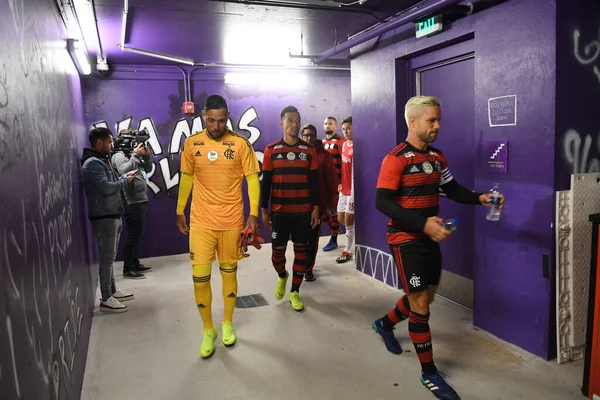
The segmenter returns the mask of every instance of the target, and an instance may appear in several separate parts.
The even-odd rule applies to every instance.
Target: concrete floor
[[[337,252],[319,253],[315,273],[318,277],[317,282],[304,282],[300,292],[306,308],[304,313],[294,312],[286,299],[277,302],[274,295],[276,276],[270,262],[270,245],[259,251],[253,250],[250,258],[241,262],[238,272],[239,296],[262,293],[269,302],[269,306],[236,310],[233,320],[239,342],[232,348],[225,348],[218,337],[216,351],[212,359],[202,360],[199,355],[202,333],[201,320],[195,305],[188,254],[143,260],[145,264],[155,267],[146,280],[124,280],[120,277],[121,263],[116,264],[119,288],[135,293],[136,299],[127,303],[131,310],[122,314],[106,314],[95,311],[82,393],[82,399],[114,400],[161,399],[269,400],[382,399],[430,400],[434,398],[420,383],[418,362],[408,335],[406,322],[398,326],[396,334],[405,351],[401,356],[388,353],[379,337],[371,329],[371,323],[394,305],[401,293],[355,270],[353,264],[339,265],[334,262]],[[433,302],[431,326],[436,364],[463,399],[529,399],[582,399],[580,392],[583,365],[581,361],[562,366],[553,361],[547,362],[512,346],[472,326],[472,313],[442,299]],[[216,264],[213,268],[213,315],[219,334],[222,311],[221,279]],[[287,257],[289,269],[293,255],[290,244]]]

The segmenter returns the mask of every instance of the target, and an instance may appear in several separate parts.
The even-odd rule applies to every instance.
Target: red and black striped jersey
[[[440,186],[450,182],[453,178],[448,168],[447,162],[442,152],[430,146],[427,150],[419,150],[407,142],[402,142],[383,159],[376,189],[384,189],[393,190],[396,194],[394,198],[398,205],[422,217],[428,218],[439,214],[439,194]],[[391,219],[388,224],[388,243],[393,244],[398,244],[426,237],[424,233],[413,231],[405,226],[399,221]]]
[[[281,139],[265,147],[262,169],[272,173],[271,196],[271,212],[278,213],[310,213],[313,209],[313,200],[311,196],[311,174],[315,174],[318,169],[318,157],[314,146],[301,140],[293,146],[287,144]]]
[[[342,151],[342,147],[345,139],[337,134],[334,134],[331,139],[324,138],[322,141],[324,149],[328,151],[332,155],[338,176],[338,179],[341,183]]]

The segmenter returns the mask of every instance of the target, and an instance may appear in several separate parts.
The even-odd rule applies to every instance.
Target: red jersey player
[[[342,163],[341,156],[342,147],[344,139],[336,133],[337,129],[337,121],[334,117],[330,116],[324,120],[324,127],[325,137],[322,141],[324,149],[332,155],[337,173],[338,180],[341,180],[341,167]],[[322,218],[323,222],[327,223],[331,231],[331,237],[329,243],[322,249],[325,251],[330,251],[335,249],[338,247],[337,238],[339,231],[339,221],[335,207],[328,210],[329,212],[329,216],[325,211],[327,210],[322,210]]]
[[[352,248],[354,236],[354,196],[353,173],[353,151],[352,128],[352,118],[351,116],[342,120],[342,131],[346,141],[343,142],[341,157],[341,185],[337,209],[339,221],[346,227],[346,243],[345,248],[341,255],[335,261],[339,263],[344,263],[352,259]]]

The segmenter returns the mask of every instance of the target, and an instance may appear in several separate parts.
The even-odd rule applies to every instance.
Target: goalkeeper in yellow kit
[[[225,346],[234,346],[236,339],[232,319],[237,297],[237,263],[242,257],[239,241],[240,234],[244,227],[244,211],[242,189],[242,179],[246,177],[251,212],[245,224],[258,233],[259,229],[258,211],[259,207],[260,189],[258,176],[259,164],[253,148],[246,137],[231,131],[226,126],[229,115],[227,103],[223,97],[213,94],[206,101],[202,115],[206,128],[202,131],[192,135],[185,140],[181,158],[181,176],[177,208],[177,225],[182,234],[190,236],[190,260],[193,267],[193,279],[196,303],[204,325],[204,335],[200,351],[201,358],[209,358],[214,352],[214,343],[218,335],[213,323],[211,309],[212,295],[210,283],[212,265],[216,252],[223,282],[224,314],[222,326],[222,340]],[[193,187],[189,228],[183,211]]]

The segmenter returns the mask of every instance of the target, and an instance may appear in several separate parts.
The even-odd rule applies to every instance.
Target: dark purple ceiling
[[[299,54],[302,47],[305,55],[318,54],[346,40],[350,36],[415,4],[419,0],[368,0],[364,4],[347,7],[324,7],[325,4],[333,4],[334,0],[279,0],[287,2],[307,3],[302,5],[274,5],[275,1],[262,1],[258,4],[251,4],[260,0],[243,1],[181,0],[130,0],[128,4],[127,47],[194,60],[198,63],[277,64],[284,63],[290,48],[294,54]],[[124,5],[124,0],[94,0],[101,42],[109,64],[164,64],[173,62],[123,51],[117,46],[121,41],[121,29]],[[93,55],[97,51],[93,45],[89,49]],[[348,52],[337,57],[347,58]]]

